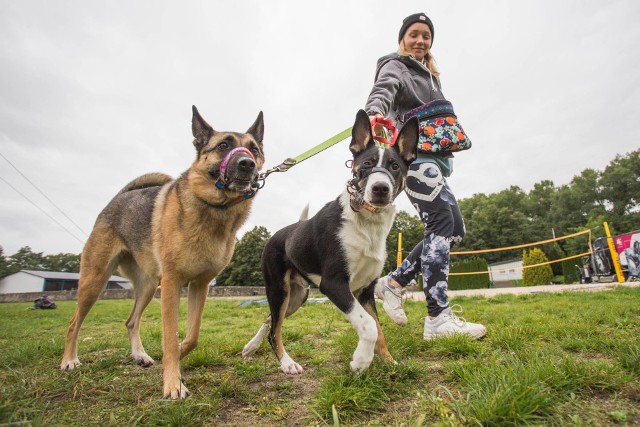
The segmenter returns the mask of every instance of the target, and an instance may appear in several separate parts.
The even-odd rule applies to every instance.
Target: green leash
[[[286,159],[289,160],[293,160],[295,165],[319,153],[352,135],[352,128],[348,128],[318,145],[292,159]]]
[[[262,181],[262,185],[258,187],[261,188],[264,186],[264,181],[268,175],[274,172],[284,172],[292,167],[313,156],[342,141],[352,135],[352,128],[350,127],[312,148],[293,158],[288,158],[279,165],[260,174],[259,181]]]

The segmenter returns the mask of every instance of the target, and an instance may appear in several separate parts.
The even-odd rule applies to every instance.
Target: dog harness
[[[255,159],[251,152],[245,147],[236,147],[229,152],[224,158],[220,166],[219,173],[220,171],[219,177],[215,185],[219,189],[224,189],[227,183],[226,174],[226,170],[229,162],[232,156],[238,153],[243,152],[249,155],[249,156],[254,162]]]
[[[377,213],[379,208],[376,207],[364,201],[362,193],[364,189],[360,187],[359,182],[374,173],[379,172],[386,174],[389,178],[393,186],[395,186],[395,180],[391,174],[386,168],[378,167],[371,168],[359,169],[358,171],[352,170],[353,178],[347,182],[347,188],[350,195],[350,207],[354,212],[358,212],[363,208],[373,213]]]

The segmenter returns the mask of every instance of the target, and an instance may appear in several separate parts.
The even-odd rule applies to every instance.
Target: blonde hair
[[[440,73],[436,66],[436,62],[430,50],[427,50],[424,58],[420,62],[437,78],[439,78]],[[410,56],[416,59],[412,54],[407,51],[405,47],[404,40],[402,39],[399,44],[397,53],[401,56]]]

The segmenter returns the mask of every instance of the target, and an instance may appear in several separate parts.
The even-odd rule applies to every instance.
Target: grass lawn
[[[407,301],[408,327],[398,327],[378,307],[390,350],[399,365],[384,364],[376,358],[368,371],[356,377],[347,369],[358,337],[339,311],[329,303],[308,303],[284,323],[283,337],[288,353],[306,369],[301,376],[287,376],[279,371],[277,362],[266,340],[252,360],[243,360],[240,352],[268,314],[266,305],[239,306],[240,301],[211,299],[206,304],[199,347],[182,361],[183,378],[193,395],[183,401],[162,400],[161,339],[160,304],[153,301],[143,316],[142,339],[148,353],[158,361],[151,369],[132,364],[125,325],[133,301],[98,301],[81,328],[78,353],[83,366],[71,372],[60,372],[58,366],[62,354],[67,325],[75,308],[75,301],[58,302],[58,310],[27,310],[31,303],[0,304],[0,425],[69,426],[168,426],[232,425],[239,426],[302,425],[433,425],[444,426],[471,425],[640,425],[640,288],[621,288],[610,291],[498,296],[494,298],[457,298],[451,302],[463,305],[467,320],[486,324],[489,334],[479,342],[461,336],[423,342],[421,317],[427,314],[423,303]],[[181,302],[181,337],[185,331],[186,303]]]

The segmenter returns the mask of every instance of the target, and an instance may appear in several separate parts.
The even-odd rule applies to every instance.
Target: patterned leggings
[[[424,240],[417,244],[399,268],[388,275],[404,287],[421,271],[423,275],[423,282],[429,315],[434,317],[448,307],[448,298],[447,294],[450,257],[450,249],[453,244],[461,241],[465,233],[465,226],[457,202],[438,165],[434,163],[412,163],[410,168],[405,191],[425,226]]]

